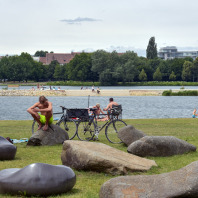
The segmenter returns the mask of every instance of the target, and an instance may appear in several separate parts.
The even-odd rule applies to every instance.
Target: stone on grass
[[[140,139],[145,136],[147,135],[141,131],[137,130],[136,128],[131,125],[128,125],[124,127],[119,130],[118,135],[118,136],[122,141],[124,143],[128,146],[132,143]]]
[[[189,198],[198,197],[198,161],[196,161],[183,168],[169,173],[165,173],[157,175],[144,175],[126,176],[122,176],[115,178],[111,179],[103,184],[100,190],[100,198],[113,198],[128,197],[133,198],[131,197],[137,198],[135,197],[142,198],[176,198],[174,197],[181,198]]]
[[[62,144],[64,141],[69,139],[68,133],[60,127],[56,125],[52,124],[51,124],[46,132],[42,128],[34,133],[29,140],[27,144],[29,146],[34,146],[49,145]]]
[[[0,136],[0,160],[13,160],[15,157],[17,149],[17,147],[15,146],[6,139],[4,137]]]
[[[0,172],[0,193],[3,194],[24,195],[33,196],[47,196],[56,194],[65,193],[72,189],[76,182],[76,176],[72,169],[66,166],[60,165],[52,165],[40,163],[35,163],[27,166],[21,169],[19,168],[9,169],[5,169]]]
[[[138,140],[130,145],[129,146],[127,150],[130,153],[139,156],[143,157],[148,156],[162,156],[162,157],[175,155],[182,154],[192,151],[196,151],[196,146],[192,145],[185,141],[172,136],[146,136]]]
[[[64,142],[61,157],[63,165],[69,166],[78,170],[92,171],[108,173],[113,174],[127,174],[128,171],[145,171],[149,170],[153,166],[157,166],[155,161],[146,159],[133,155],[127,153],[111,147],[102,143],[89,142],[83,141],[77,141],[69,140]]]

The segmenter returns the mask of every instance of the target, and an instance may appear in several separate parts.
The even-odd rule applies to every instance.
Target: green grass
[[[10,82],[0,83],[0,85],[17,84],[21,86],[37,86],[38,83],[41,85],[41,84],[45,86],[66,86],[92,86],[94,83],[95,87],[100,86],[102,86],[103,85],[99,82],[93,82],[75,81],[71,80],[69,81],[58,81],[42,82],[36,82],[30,81],[22,83],[20,82]],[[149,81],[147,82],[119,82],[118,81],[117,86],[182,86],[198,86],[198,82],[194,82],[176,81]]]
[[[148,135],[163,136],[174,136],[184,140],[198,147],[198,135],[197,131],[198,125],[198,119],[188,118],[190,119],[136,119],[124,120],[129,124],[133,125],[137,129],[142,131]],[[62,145],[49,146],[35,147],[27,147],[25,142],[20,144],[15,144],[17,147],[17,153],[15,159],[11,161],[0,161],[0,170],[10,168],[22,168],[32,163],[40,162],[41,163],[46,163],[54,165],[62,164],[61,159]],[[79,198],[94,198],[99,197],[99,191],[102,184],[115,176],[103,173],[99,173],[90,171],[78,171],[74,170],[76,174],[77,178],[77,182],[72,191],[68,193],[55,196],[50,196],[58,198],[60,197]],[[141,172],[129,173],[130,175],[139,174],[144,174],[149,175],[154,174],[158,174],[172,171],[177,170],[189,164],[194,161],[198,160],[198,152],[192,152],[186,154],[169,157],[148,157],[146,158],[155,160],[158,166],[153,168],[146,172]],[[31,134],[31,127],[32,121],[0,121],[0,132],[1,136],[5,137],[9,137],[13,139],[30,138]],[[112,144],[108,142],[104,134],[103,130],[99,135],[99,142],[109,145],[113,147],[121,150],[125,152],[127,151],[127,147],[122,144]],[[7,197],[14,197],[9,195],[0,195],[0,198]],[[77,140],[77,136],[75,139]]]
[[[165,90],[167,91],[163,91],[162,96],[198,96],[198,91],[192,90],[184,91],[174,92],[171,90]]]

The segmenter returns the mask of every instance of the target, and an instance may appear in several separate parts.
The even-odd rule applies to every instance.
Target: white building
[[[178,51],[176,47],[174,46],[168,46],[166,47],[160,48],[159,52],[158,53],[158,57],[163,59],[165,60],[177,58],[181,58],[190,57],[194,59],[197,57],[198,57],[198,51]]]

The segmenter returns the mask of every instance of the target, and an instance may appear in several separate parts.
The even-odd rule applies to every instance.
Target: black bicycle
[[[54,119],[54,121],[58,121],[56,123],[56,125],[60,126],[63,129],[68,133],[69,137],[70,140],[74,138],[76,136],[78,127],[76,126],[78,125],[77,122],[79,121],[75,120],[78,118],[72,117],[72,119],[69,115],[70,109],[65,108],[67,107],[61,106],[60,107],[62,108],[62,112],[53,113],[53,116],[58,114],[62,114],[61,118],[57,120],[58,119]],[[37,131],[38,127],[38,123],[34,120],[32,126],[32,134]]]
[[[117,106],[116,106],[111,110],[110,115],[108,115],[111,118],[108,120],[101,126],[98,125],[98,119],[96,113],[95,114],[96,109],[91,108],[89,109],[92,113],[93,111],[93,115],[86,117],[85,118],[80,120],[78,124],[78,128],[77,133],[78,138],[83,141],[89,141],[95,138],[98,139],[98,136],[101,130],[105,128],[105,135],[109,142],[114,143],[122,143],[122,141],[118,138],[118,134],[119,130],[128,125],[122,120],[118,118],[121,116],[122,109],[121,105]],[[103,114],[101,115],[108,116],[106,115],[108,114]]]

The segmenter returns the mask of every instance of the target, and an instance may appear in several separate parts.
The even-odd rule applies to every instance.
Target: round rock
[[[6,139],[4,137],[0,136],[0,160],[13,160],[15,156],[17,149],[17,147],[12,144]]]
[[[5,169],[0,172],[0,193],[5,194],[3,193],[10,194],[24,194],[31,196],[37,195],[46,196],[63,193],[67,192],[73,188],[76,182],[76,176],[72,169],[66,166],[60,165],[52,165],[41,163],[35,163],[27,166],[21,169],[13,168],[15,169]]]

